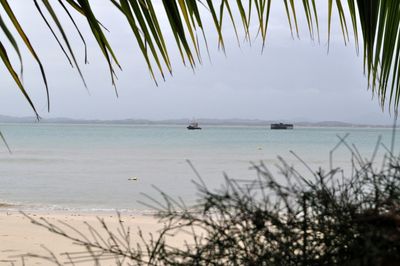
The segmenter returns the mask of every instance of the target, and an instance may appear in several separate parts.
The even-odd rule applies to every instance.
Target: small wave
[[[35,212],[51,212],[58,213],[56,212],[65,213],[75,213],[98,214],[112,214],[119,213],[129,215],[140,215],[151,216],[156,214],[156,210],[144,209],[139,209],[117,208],[112,208],[90,207],[69,207],[57,205],[35,204],[23,204],[11,203],[2,201],[0,204],[0,211],[12,211]]]

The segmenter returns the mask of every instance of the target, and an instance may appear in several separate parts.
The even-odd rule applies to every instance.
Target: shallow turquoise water
[[[18,124],[4,124],[0,127],[14,153],[9,155],[4,146],[0,145],[0,202],[16,203],[25,208],[40,208],[102,210],[142,210],[147,208],[136,201],[146,199],[141,193],[158,196],[152,185],[155,185],[173,196],[181,196],[185,201],[192,202],[197,195],[191,181],[195,176],[185,159],[192,162],[210,187],[217,187],[222,184],[224,170],[230,177],[243,179],[254,177],[255,173],[249,169],[250,163],[262,160],[271,168],[278,162],[277,155],[281,155],[290,163],[301,169],[302,165],[298,161],[289,151],[293,150],[306,161],[314,170],[321,166],[328,166],[329,152],[339,140],[337,136],[349,133],[348,142],[356,145],[364,157],[369,157],[373,152],[378,136],[382,136],[382,142],[390,148],[392,130],[381,128],[298,128],[286,131],[272,131],[266,127],[240,127],[206,126],[200,131],[189,131],[183,126],[78,125]],[[350,167],[350,152],[344,147],[340,147],[333,155],[335,166]],[[127,181],[131,177],[137,177],[138,181]]]

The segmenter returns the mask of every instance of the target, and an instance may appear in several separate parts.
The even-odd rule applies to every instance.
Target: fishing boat
[[[187,126],[188,131],[189,130],[201,130],[201,127],[199,127],[197,122],[193,121]]]
[[[276,123],[275,123],[273,125],[272,123],[270,128],[273,129],[292,129],[294,128],[293,124]]]

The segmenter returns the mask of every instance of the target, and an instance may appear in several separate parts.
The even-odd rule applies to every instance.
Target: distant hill
[[[338,121],[322,121],[320,122],[300,122],[294,123],[299,126],[309,127],[307,126],[320,127],[358,127],[375,126],[379,126],[377,125],[372,125],[356,124]]]
[[[296,126],[303,127],[391,127],[391,125],[379,125],[357,124],[338,121],[327,121],[313,122],[301,121],[297,122],[285,120],[270,120],[248,119],[213,119],[203,118],[195,120],[201,125],[210,125],[243,126],[268,126],[272,123],[277,123],[281,122],[288,123],[292,123]],[[155,125],[187,125],[190,120],[185,118],[181,119],[155,120],[137,119],[109,120],[89,120],[65,118],[42,118],[39,123],[46,124],[54,123],[61,124],[110,124]],[[0,123],[36,123],[38,122],[35,117],[16,117],[0,115]]]
[[[0,123],[33,123],[37,121],[35,117],[15,117],[0,115]]]

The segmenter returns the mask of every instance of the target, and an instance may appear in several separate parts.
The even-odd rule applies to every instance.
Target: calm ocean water
[[[338,134],[342,136],[349,132],[348,142],[356,145],[365,158],[371,156],[378,138],[382,135],[382,142],[390,148],[392,133],[391,129],[377,128],[298,128],[286,131],[272,131],[266,127],[240,127],[206,126],[200,131],[189,131],[183,126],[91,125],[8,124],[2,124],[0,128],[14,153],[10,155],[4,146],[0,144],[0,203],[16,204],[20,208],[46,209],[113,210],[144,210],[148,208],[137,202],[146,199],[142,193],[157,197],[157,193],[151,185],[155,185],[172,196],[181,196],[186,202],[192,202],[197,195],[191,180],[196,178],[186,159],[190,159],[209,187],[219,187],[223,182],[223,171],[231,177],[245,179],[255,177],[255,172],[249,169],[252,162],[264,161],[271,169],[278,162],[277,155],[284,157],[289,163],[301,168],[302,166],[289,150],[293,150],[315,169],[319,166],[327,166],[329,161],[329,152],[338,142]],[[334,154],[334,165],[346,168],[350,166],[350,152],[342,146]],[[138,181],[128,181],[133,177],[137,177]]]

